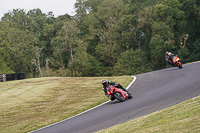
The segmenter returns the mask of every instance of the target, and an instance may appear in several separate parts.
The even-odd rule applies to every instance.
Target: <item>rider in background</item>
[[[130,94],[128,91],[119,84],[116,83],[118,82],[107,81],[105,78],[103,81],[102,79],[103,91],[104,91],[106,96],[108,96],[106,87],[110,85],[112,85],[113,86],[121,89],[129,94]],[[110,99],[112,102],[114,99],[114,97],[111,96]]]
[[[175,55],[170,52],[166,52],[165,56],[166,62],[167,60],[169,64],[174,66],[174,64],[172,60],[172,57]]]

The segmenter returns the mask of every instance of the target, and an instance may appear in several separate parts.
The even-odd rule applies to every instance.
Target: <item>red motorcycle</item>
[[[111,85],[112,86],[108,86],[107,88],[107,92],[108,96],[111,96],[118,100],[122,102],[128,99],[131,99],[132,97],[131,93],[128,93],[118,88]]]
[[[180,68],[181,70],[182,66],[182,60],[176,55],[175,54],[172,58],[172,59],[174,66],[176,66]]]

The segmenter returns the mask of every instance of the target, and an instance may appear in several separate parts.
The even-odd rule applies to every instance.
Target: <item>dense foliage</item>
[[[39,9],[31,10],[27,12],[22,9],[14,9],[6,14],[1,18],[0,25],[0,73],[21,72],[25,72],[28,77],[49,76],[101,76],[124,75],[131,75],[169,67],[164,57],[165,51],[170,51],[180,56],[184,63],[200,60],[200,0],[76,0],[75,7],[77,13],[73,16],[66,14],[55,18],[52,11],[46,14]]]

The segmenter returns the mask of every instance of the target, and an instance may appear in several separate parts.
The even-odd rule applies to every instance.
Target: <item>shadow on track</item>
[[[118,104],[126,102],[132,99],[127,99],[127,100],[123,102],[117,101],[119,100],[110,101],[109,104]]]

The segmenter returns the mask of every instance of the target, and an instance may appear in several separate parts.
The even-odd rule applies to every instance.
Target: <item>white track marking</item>
[[[129,89],[131,85],[135,82],[137,78],[135,76],[131,76],[134,78],[132,82],[125,88],[128,89]]]
[[[198,96],[191,99],[195,99],[199,97],[200,97],[200,96]]]

